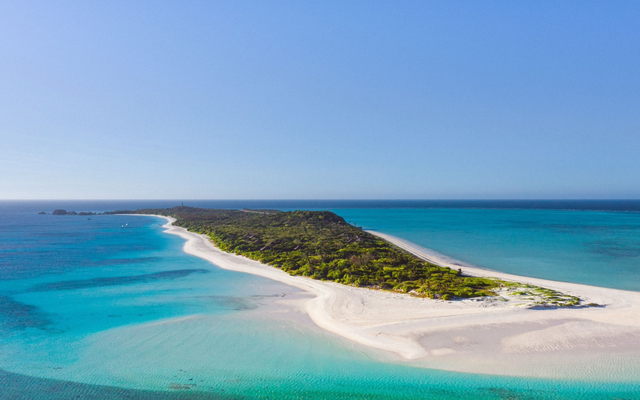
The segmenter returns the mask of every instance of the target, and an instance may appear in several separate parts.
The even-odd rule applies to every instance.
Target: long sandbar
[[[495,299],[479,300],[444,301],[413,297],[405,294],[354,287],[291,275],[274,267],[240,256],[224,252],[215,247],[206,235],[200,235],[172,225],[175,220],[169,217],[157,216],[167,219],[166,232],[186,239],[183,251],[204,259],[221,268],[256,275],[297,287],[315,295],[313,299],[306,301],[304,309],[318,326],[360,344],[384,351],[390,361],[410,363],[417,366],[463,372],[571,379],[587,379],[637,382],[640,371],[640,293],[517,276],[466,266],[461,267],[465,274],[503,279],[545,287],[577,296],[588,302],[598,303],[604,307],[547,309],[539,310],[526,309]],[[380,233],[371,232],[418,256],[440,265],[456,268],[460,266],[404,240]]]

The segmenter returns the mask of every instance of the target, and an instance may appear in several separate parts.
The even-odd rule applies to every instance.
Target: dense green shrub
[[[330,280],[349,285],[395,290],[433,298],[451,299],[455,297],[464,298],[492,295],[492,289],[500,285],[493,279],[466,277],[458,271],[428,263],[409,253],[381,239],[345,222],[343,218],[331,212],[304,211],[282,212],[265,210],[253,211],[206,209],[186,207],[176,207],[171,209],[156,209],[138,210],[134,212],[172,216],[178,220],[174,223],[191,231],[208,235],[221,250],[245,256],[281,269],[293,275],[302,275],[317,279]]]

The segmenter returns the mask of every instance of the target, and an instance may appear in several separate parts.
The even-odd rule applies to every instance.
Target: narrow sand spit
[[[526,309],[498,299],[447,301],[418,298],[403,294],[355,287],[292,276],[276,268],[236,255],[221,251],[212,244],[207,236],[189,232],[183,228],[173,226],[174,218],[162,217],[168,220],[166,232],[186,239],[184,251],[213,263],[220,268],[257,275],[303,289],[317,296],[306,302],[306,312],[319,327],[369,347],[389,352],[388,360],[425,367],[465,372],[572,379],[588,379],[638,382],[640,375],[640,293],[516,276],[452,263],[420,247],[392,236],[370,232],[433,263],[457,269],[461,267],[466,275],[491,277],[544,287],[580,297],[586,303],[598,303],[603,307],[544,309]]]

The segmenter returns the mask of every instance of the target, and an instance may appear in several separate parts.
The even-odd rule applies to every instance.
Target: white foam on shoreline
[[[463,269],[466,275],[492,277],[540,286],[580,297],[586,301],[605,305],[606,307],[530,310],[512,306],[506,302],[465,300],[459,301],[443,301],[412,297],[405,294],[354,287],[290,275],[281,270],[241,256],[224,252],[215,247],[207,236],[193,233],[172,225],[173,218],[157,216],[167,219],[166,232],[185,238],[184,251],[208,261],[220,268],[252,274],[294,286],[313,294],[315,298],[306,301],[306,312],[319,327],[366,346],[390,352],[390,359],[425,367],[464,372],[555,378],[636,381],[640,373],[640,293],[518,276],[457,264],[454,260],[442,259],[435,254],[401,239],[376,232],[372,233],[418,256],[440,265]]]

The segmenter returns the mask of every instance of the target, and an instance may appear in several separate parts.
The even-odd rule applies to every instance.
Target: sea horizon
[[[99,209],[83,211],[114,211],[107,207],[120,206],[126,206],[140,208],[158,208],[182,205],[194,207],[211,208],[259,208],[272,207],[278,209],[302,208],[306,209],[341,208],[468,208],[491,209],[532,209],[565,210],[606,211],[620,211],[635,212],[640,211],[640,199],[579,199],[427,199],[285,199],[162,199],[0,199],[0,204],[18,204],[22,203],[33,204],[39,203],[51,207],[65,206],[70,207],[88,204]]]

